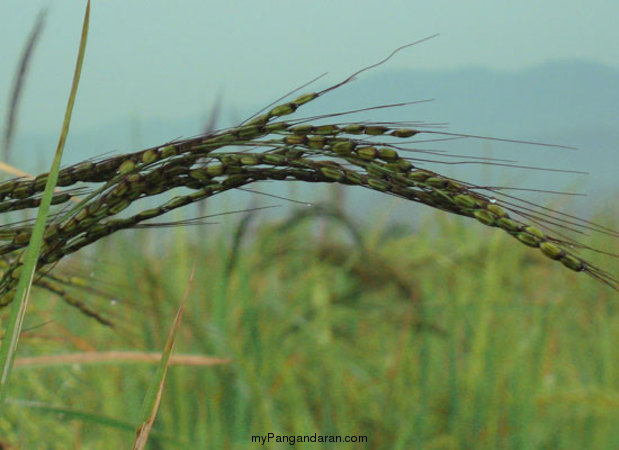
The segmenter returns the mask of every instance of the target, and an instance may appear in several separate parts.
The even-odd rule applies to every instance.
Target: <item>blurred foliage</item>
[[[617,293],[594,280],[551,263],[536,250],[512,245],[510,236],[460,218],[435,213],[414,229],[405,224],[373,226],[357,229],[337,210],[324,210],[312,218],[300,213],[282,222],[266,222],[228,217],[218,226],[179,227],[162,233],[146,230],[129,231],[97,244],[92,252],[77,253],[55,271],[92,278],[97,292],[82,299],[117,324],[114,330],[102,326],[44,291],[34,295],[18,357],[86,351],[130,350],[161,351],[195,260],[197,270],[175,352],[230,358],[231,363],[209,367],[171,366],[160,412],[151,439],[151,448],[256,448],[250,436],[271,432],[284,435],[322,434],[367,435],[366,448],[484,449],[505,448],[600,449],[619,448],[619,309]],[[155,369],[154,363],[99,363],[16,367],[7,413],[0,424],[0,443],[9,448],[124,448],[132,441],[146,389]],[[592,245],[619,253],[617,242],[601,237]],[[610,273],[619,273],[617,259],[601,258]],[[617,229],[617,218],[605,217],[599,220]],[[339,444],[337,448],[359,448],[359,444]]]

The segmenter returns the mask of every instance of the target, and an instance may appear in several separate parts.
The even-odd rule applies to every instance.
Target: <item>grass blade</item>
[[[156,353],[132,351],[109,351],[107,352],[92,352],[61,354],[16,358],[14,367],[44,367],[80,364],[142,364],[159,363],[162,357],[162,353]],[[218,358],[209,356],[192,354],[178,354],[170,356],[168,365],[198,366],[209,366],[230,364],[231,360],[224,358]]]
[[[132,432],[134,428],[133,424],[116,418],[68,407],[54,405],[38,402],[19,400],[10,400],[10,403],[25,408],[37,410],[43,413],[59,415],[65,420],[74,420],[93,425],[103,427],[107,427],[114,431],[119,433],[126,432]],[[172,436],[154,430],[153,435],[165,442],[175,445],[180,448],[185,447],[179,440]]]
[[[159,366],[150,386],[144,401],[141,417],[142,417],[142,422],[138,429],[133,449],[141,449],[145,448],[148,437],[156,418],[162,395],[170,360],[170,357],[174,347],[176,333],[180,325],[186,302],[194,277],[196,264],[195,261],[189,278],[183,298],[178,310],[172,327],[169,333]]]
[[[63,151],[68,133],[85,53],[89,25],[90,1],[88,1],[84,17],[81,38],[72,86],[65,114],[61,133],[52,165],[28,247],[20,256],[24,258],[21,272],[14,296],[15,300],[12,305],[10,316],[0,351],[0,364],[1,368],[0,381],[0,407],[6,397],[7,381],[12,369],[19,337],[23,323],[28,302],[29,293],[37,266],[47,219],[54,189],[56,185]]]
[[[18,108],[21,95],[23,91],[24,81],[33,52],[39,37],[42,31],[46,15],[46,9],[39,13],[39,14],[30,34],[23,52],[12,90],[11,97],[7,113],[7,117],[3,139],[2,154],[4,161],[8,163],[10,154],[10,149],[16,125]]]

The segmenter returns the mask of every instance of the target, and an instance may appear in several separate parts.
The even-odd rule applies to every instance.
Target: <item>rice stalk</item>
[[[169,142],[132,153],[86,161],[63,168],[58,174],[57,184],[63,191],[54,193],[51,202],[62,208],[48,219],[37,268],[43,274],[46,267],[117,231],[142,227],[147,221],[192,203],[200,202],[229,190],[241,189],[255,182],[296,180],[311,183],[333,183],[362,187],[419,203],[450,213],[472,218],[487,226],[502,229],[521,244],[535,249],[573,271],[586,273],[614,289],[619,289],[618,279],[580,255],[580,250],[603,251],[590,248],[567,236],[568,232],[579,234],[592,231],[619,238],[619,233],[601,225],[544,207],[505,193],[504,189],[480,186],[419,167],[419,163],[431,162],[436,153],[413,148],[426,136],[432,140],[459,137],[492,138],[438,131],[426,125],[396,122],[336,122],[317,124],[311,122],[342,117],[350,112],[327,114],[319,117],[291,119],[291,115],[308,103],[349,82],[365,68],[343,81],[318,92],[311,92],[269,108],[236,127],[211,131],[196,137]],[[12,303],[20,266],[15,255],[30,242],[33,224],[29,221],[0,227],[0,256],[5,261],[0,282],[0,307]],[[38,207],[49,175],[45,173],[30,179],[18,178],[0,183],[0,213]],[[150,207],[140,206],[140,200],[173,191],[179,187],[189,191]],[[89,194],[76,205],[69,203],[76,192]],[[483,161],[494,164],[521,167],[507,162]],[[121,214],[130,207],[138,213]]]

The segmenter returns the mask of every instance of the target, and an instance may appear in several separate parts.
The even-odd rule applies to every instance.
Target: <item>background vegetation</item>
[[[213,366],[171,366],[151,448],[253,448],[250,435],[266,433],[368,435],[368,448],[616,448],[619,444],[619,369],[617,347],[619,340],[619,312],[616,293],[600,283],[551,263],[539,252],[513,244],[511,237],[464,219],[437,213],[414,230],[406,224],[390,225],[386,213],[355,233],[345,220],[298,215],[281,222],[265,221],[246,228],[245,239],[238,238],[248,221],[229,216],[220,225],[167,229],[167,240],[152,230],[128,231],[98,243],[94,252],[71,256],[58,273],[93,275],[105,296],[86,295],[89,304],[113,318],[118,330],[106,328],[40,291],[32,298],[38,312],[29,315],[18,357],[83,351],[134,350],[160,351],[195,261],[198,267],[177,345],[177,353],[207,355],[230,360]],[[43,366],[16,366],[8,411],[0,425],[1,443],[22,448],[123,448],[131,441],[154,365],[135,362],[72,364],[53,361]],[[596,245],[617,252],[617,242],[600,238]],[[606,216],[600,221],[616,228],[618,218]],[[617,274],[617,260],[609,260],[608,270]],[[352,444],[340,444],[337,448],[359,448]]]
[[[148,354],[172,346],[167,332],[181,301],[192,288],[187,314],[178,336],[178,351],[150,442],[152,448],[249,448],[254,435],[366,435],[370,448],[618,448],[619,371],[615,362],[618,337],[616,291],[552,264],[538,252],[508,244],[505,234],[467,225],[461,218],[432,215],[420,225],[396,224],[387,216],[371,218],[361,230],[342,212],[341,190],[332,189],[333,205],[301,209],[285,220],[255,221],[256,210],[237,220],[228,217],[214,230],[193,220],[158,225],[179,226],[169,232],[136,230],[105,240],[74,256],[70,250],[51,278],[39,273],[35,285],[54,281],[33,300],[34,310],[28,314],[15,367],[11,365],[26,308],[28,286],[42,247],[53,253],[55,236],[63,247],[76,227],[98,226],[105,216],[117,214],[143,193],[161,192],[186,175],[205,182],[224,174],[232,178],[247,166],[274,163],[249,154],[217,156],[224,165],[189,169],[203,157],[199,148],[217,149],[214,136],[147,151],[102,171],[90,161],[60,173],[63,187],[79,181],[119,183],[113,194],[102,194],[103,205],[80,209],[70,227],[44,227],[70,119],[87,35],[88,7],[72,91],[52,173],[36,179],[47,186],[41,202],[37,182],[23,180],[4,183],[4,212],[41,206],[32,233],[8,222],[4,227],[4,256],[30,243],[25,260],[3,257],[3,291],[11,301],[13,282],[20,280],[10,316],[3,310],[3,329],[0,448],[124,448],[156,402],[156,385],[166,378],[162,367],[156,372]],[[518,223],[509,221],[493,199],[471,196],[462,184],[450,184],[437,174],[421,171],[391,152],[357,148],[357,142],[321,138],[325,128],[311,127],[291,132],[283,125],[285,151],[313,142],[315,153],[341,157],[368,170],[364,178],[305,160],[295,176],[304,181],[348,180],[383,192],[407,179],[418,192],[408,198],[505,228],[525,244],[538,247],[573,270],[583,270],[612,286],[618,260],[605,265],[608,276],[553,243],[569,244]],[[223,132],[227,143],[246,144],[267,133],[266,124],[331,89],[275,108],[250,126]],[[335,127],[327,135],[358,134],[410,137],[418,131],[354,125],[348,132]],[[191,163],[180,172],[152,171],[149,183],[140,172],[161,158],[162,164]],[[586,244],[617,255],[616,232]],[[617,220],[606,211],[600,222],[616,229]],[[68,249],[76,250],[97,239],[77,239]],[[173,159],[186,143],[195,154]],[[299,163],[295,152],[275,162]],[[6,156],[13,126],[9,119],[5,143]],[[82,315],[62,304],[61,299],[81,308]],[[384,167],[375,158],[397,162]],[[123,204],[113,200],[129,192]],[[67,193],[55,202],[69,202]],[[199,189],[198,180],[185,186]],[[12,371],[10,390],[5,382]]]

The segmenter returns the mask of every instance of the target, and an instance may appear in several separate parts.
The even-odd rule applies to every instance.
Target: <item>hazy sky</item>
[[[227,105],[263,104],[327,70],[333,83],[362,66],[373,63],[397,47],[435,33],[442,33],[438,38],[398,54],[384,68],[450,68],[478,65],[505,70],[524,68],[550,59],[583,58],[619,68],[619,4],[618,0],[560,1],[521,0],[514,2],[492,0],[372,1],[356,0],[268,1],[264,0],[190,1],[150,0],[93,0],[90,35],[73,125],[74,129],[82,130],[115,120],[182,117],[204,115],[220,91]],[[48,6],[47,22],[32,63],[20,115],[21,130],[59,131],[73,71],[85,1],[1,0],[0,5],[0,104],[3,113],[21,49],[39,10]]]

